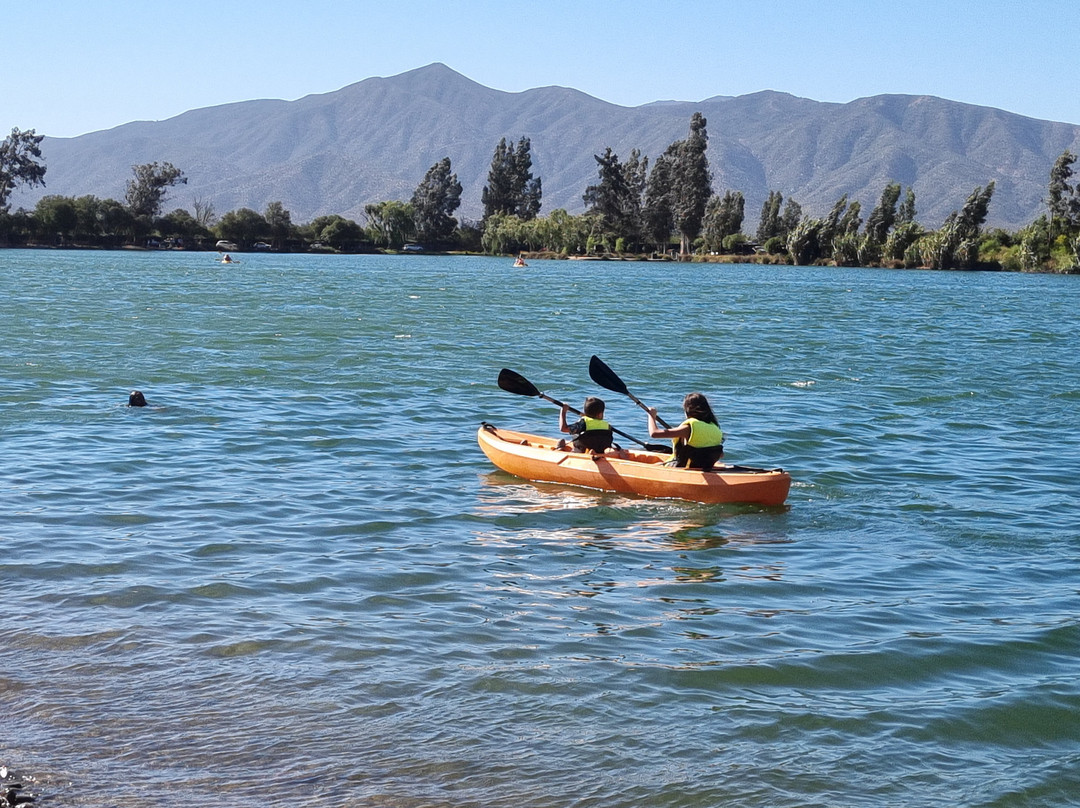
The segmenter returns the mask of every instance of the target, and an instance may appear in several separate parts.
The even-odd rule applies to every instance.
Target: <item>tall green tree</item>
[[[1072,166],[1078,158],[1067,148],[1055,162],[1050,173],[1047,202],[1050,215],[1050,236],[1051,240],[1063,232],[1068,233],[1080,227],[1080,183],[1075,185],[1070,182],[1074,174]]]
[[[834,204],[829,213],[823,220],[819,232],[819,238],[822,254],[827,256],[831,249],[833,239],[842,232],[841,223],[848,205],[848,194],[843,194]]]
[[[912,187],[909,186],[906,193],[904,202],[900,203],[897,212],[895,225],[898,226],[909,223],[915,223],[917,214],[915,193]]]
[[[44,178],[47,168],[39,162],[41,155],[40,143],[45,136],[36,134],[34,130],[21,131],[17,128],[13,128],[10,134],[0,144],[0,214],[6,214],[11,193],[19,185],[30,187],[45,185]]]
[[[460,207],[462,187],[455,172],[451,174],[451,161],[447,156],[432,166],[414,192],[411,202],[417,236],[422,241],[442,242],[452,237],[458,221],[451,215]]]
[[[156,162],[131,166],[135,177],[127,182],[125,201],[134,216],[138,217],[153,218],[159,215],[167,193],[167,189],[178,184],[186,184],[187,180],[180,169],[167,162],[160,164]]]
[[[780,222],[781,216],[781,207],[783,203],[783,195],[778,191],[770,191],[768,197],[762,205],[758,228],[756,234],[756,240],[763,245],[768,239],[782,235]]]
[[[275,201],[268,204],[263,216],[268,226],[268,232],[275,248],[281,249],[292,232],[293,228],[290,211],[286,209],[281,201]]]
[[[789,198],[784,206],[783,212],[780,218],[779,225],[779,229],[776,235],[782,239],[786,240],[789,234],[794,231],[801,221],[802,215],[802,209],[800,204],[793,199]]]
[[[533,219],[538,215],[541,207],[542,188],[540,178],[532,175],[531,142],[529,138],[523,136],[515,146],[504,138],[497,144],[488,174],[488,182],[482,192],[483,219],[485,223],[490,216],[497,213],[512,215],[525,220]]]
[[[846,236],[854,236],[858,231],[862,225],[861,208],[861,203],[857,201],[853,201],[848,207],[841,219],[838,226],[838,234]]]
[[[617,154],[608,146],[603,155],[594,155],[598,168],[599,182],[586,188],[583,198],[588,212],[596,215],[601,230],[615,239],[622,239],[626,242],[637,244],[641,238],[642,195],[646,182],[648,158],[642,158],[639,151],[635,149],[626,163],[621,163]]]
[[[867,218],[865,234],[868,241],[875,245],[884,245],[889,232],[896,221],[896,207],[901,191],[901,185],[897,183],[888,183],[883,191],[878,203]]]
[[[672,158],[672,170],[670,192],[670,205],[674,224],[680,235],[680,253],[683,257],[689,254],[691,245],[700,233],[707,202],[712,193],[711,186],[711,175],[706,154],[708,142],[707,121],[698,111],[691,116],[690,129],[687,139],[672,144],[666,153]]]
[[[666,153],[656,160],[648,176],[645,191],[643,211],[643,226],[645,234],[656,246],[658,250],[666,250],[674,228],[674,220],[671,205],[671,190],[673,178],[673,159]]]

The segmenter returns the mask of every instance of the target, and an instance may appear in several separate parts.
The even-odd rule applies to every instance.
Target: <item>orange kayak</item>
[[[791,476],[781,469],[760,469],[737,466],[717,466],[709,472],[663,466],[669,456],[641,450],[611,450],[601,455],[558,449],[556,439],[496,428],[485,422],[478,431],[478,442],[487,457],[501,470],[528,480],[562,483],[657,498],[675,498],[706,503],[731,503],[771,506],[783,505],[791,484]]]

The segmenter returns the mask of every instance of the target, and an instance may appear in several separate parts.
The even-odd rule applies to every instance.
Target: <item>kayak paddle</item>
[[[499,374],[497,383],[500,388],[511,393],[531,397],[538,397],[558,406],[565,407],[575,415],[582,416],[582,412],[542,392],[533,384],[520,374],[504,367]],[[640,445],[648,451],[670,454],[671,450],[669,446],[646,443],[620,430],[612,428],[613,432]]]
[[[593,381],[604,388],[627,396],[640,407],[647,411],[648,407],[632,393],[628,389],[624,382],[597,356],[593,355],[590,360],[589,373]],[[655,420],[666,429],[671,429],[670,425],[657,415]]]

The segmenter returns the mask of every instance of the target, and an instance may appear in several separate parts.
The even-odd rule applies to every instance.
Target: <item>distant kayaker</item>
[[[669,429],[659,428],[656,421],[657,411],[654,407],[647,408],[649,433],[652,438],[668,438],[674,440],[674,456],[670,464],[681,467],[708,470],[723,456],[724,435],[706,397],[702,393],[694,392],[684,398],[683,406],[686,419],[677,427]]]
[[[523,258],[519,255],[516,259],[513,265],[516,268],[527,267],[527,265]]]
[[[147,402],[143,393],[138,390],[130,392],[128,403],[128,407],[143,407],[147,406]]]
[[[602,453],[613,445],[613,432],[611,426],[604,418],[605,402],[599,398],[590,396],[584,401],[582,418],[571,424],[567,423],[568,408],[564,403],[560,411],[560,432],[575,435],[572,441],[572,446],[576,451]],[[564,442],[560,440],[560,447],[565,446]]]

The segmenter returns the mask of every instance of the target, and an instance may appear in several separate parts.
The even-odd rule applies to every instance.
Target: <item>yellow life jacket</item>
[[[692,468],[708,470],[723,456],[723,433],[718,425],[693,418],[688,418],[680,426],[690,425],[691,433],[688,439],[677,439],[673,441],[673,458],[677,466],[684,468]]]
[[[694,448],[707,448],[722,445],[724,441],[724,434],[718,425],[690,417],[679,426],[690,425],[691,433],[687,441],[688,445]]]

